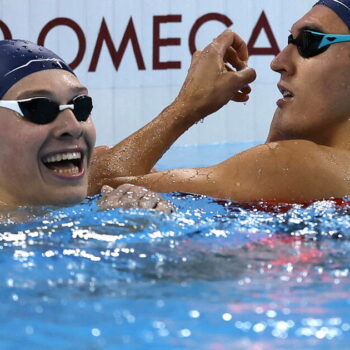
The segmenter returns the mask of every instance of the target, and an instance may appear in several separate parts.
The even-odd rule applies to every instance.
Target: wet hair
[[[70,72],[75,75],[73,71],[64,60],[51,51],[44,47],[25,40],[0,40],[0,98],[17,82],[26,76],[35,72],[51,69],[62,69]]]
[[[318,5],[322,5],[326,6],[334,11],[343,21],[347,26],[350,32],[350,0],[319,0],[314,6]]]

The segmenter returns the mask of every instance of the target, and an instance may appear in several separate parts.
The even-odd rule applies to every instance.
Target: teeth
[[[57,162],[64,160],[81,159],[81,157],[82,157],[80,152],[67,152],[65,153],[58,154],[51,156],[46,157],[42,160],[46,163],[50,163]]]
[[[79,168],[77,167],[73,167],[69,169],[53,169],[53,173],[54,172],[61,174],[78,174],[79,172]]]
[[[284,98],[289,97],[293,97],[293,94],[287,90],[283,89],[280,89],[280,91]]]

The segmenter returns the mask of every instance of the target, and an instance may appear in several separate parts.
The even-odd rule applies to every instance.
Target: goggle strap
[[[346,42],[350,41],[350,35],[325,35],[322,39],[318,47],[319,49],[332,44],[342,42]]]
[[[22,116],[23,116],[23,113],[17,101],[9,100],[0,100],[0,107],[6,108],[11,110],[14,111]]]

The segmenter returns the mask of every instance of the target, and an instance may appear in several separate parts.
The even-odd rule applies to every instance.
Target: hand
[[[248,51],[246,43],[235,33],[230,30],[226,30],[202,51],[197,51],[194,53],[187,77],[175,102],[188,105],[192,109],[198,120],[216,111],[231,100],[238,102],[246,102],[249,98],[249,94],[251,90],[248,84],[255,80],[256,76],[254,69],[248,68],[247,64],[248,56]]]
[[[102,197],[99,199],[98,204],[101,210],[116,208],[122,208],[126,209],[129,208],[152,209],[164,212],[165,213],[171,213],[175,210],[170,203],[164,199],[160,194],[147,189],[147,188],[130,184],[123,184],[114,189],[110,186],[104,185],[101,190]]]

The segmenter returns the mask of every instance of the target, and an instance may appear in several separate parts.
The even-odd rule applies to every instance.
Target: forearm
[[[103,184],[107,184],[109,180],[124,176],[141,175],[149,173],[155,164],[175,141],[182,134],[192,125],[202,117],[202,114],[194,109],[190,104],[178,99],[173,103],[162,111],[155,119],[113,147],[96,149],[91,161],[89,179],[89,195],[93,195],[99,191]]]
[[[158,117],[114,147],[109,149],[99,166],[106,167],[106,178],[131,175],[140,175],[148,173],[157,161],[161,158],[164,153],[175,141],[181,135],[190,127],[201,119],[215,112],[231,100],[242,102],[249,100],[250,88],[245,86],[255,80],[256,75],[254,70],[247,67],[248,51],[246,43],[236,34],[227,29],[202,51],[198,51],[193,55],[191,65],[184,83],[175,101],[168,107],[162,111]],[[228,64],[237,70],[228,69]],[[107,166],[101,163],[108,161]]]
[[[217,197],[223,194],[220,184],[217,180],[217,176],[215,167],[203,167],[205,168],[185,169],[176,169],[138,176],[131,176],[108,179],[108,185],[114,187],[124,183],[128,183],[140,186],[144,186],[156,192],[189,192]]]
[[[131,135],[109,150],[107,155],[110,161],[108,165],[109,174],[115,177],[119,176],[140,175],[149,173],[156,163],[176,140],[191,126],[201,117],[198,112],[192,109],[190,105],[179,102],[175,102],[166,108],[153,120],[142,128]]]

